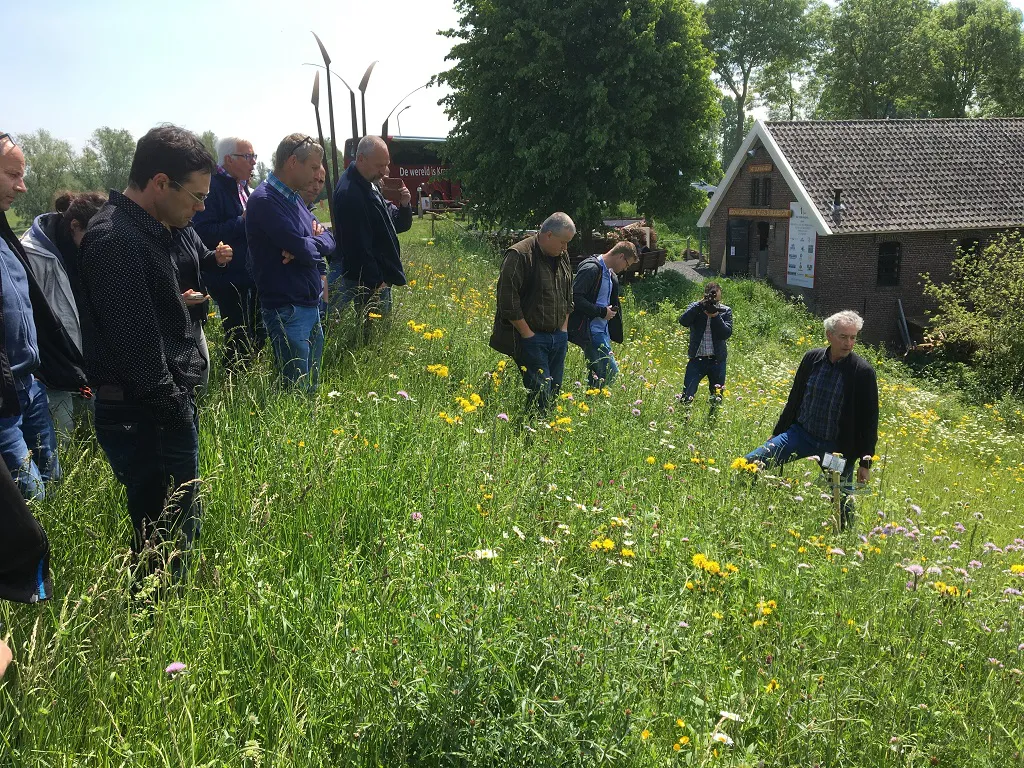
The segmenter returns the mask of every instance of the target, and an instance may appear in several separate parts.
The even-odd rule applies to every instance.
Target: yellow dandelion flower
[[[766,693],[771,693],[779,689],[779,684],[777,680],[773,678],[769,682],[765,688]]]
[[[641,739],[644,740],[650,739],[649,738],[651,734],[649,730],[645,729],[641,732]]]
[[[663,469],[667,471],[672,471],[676,469],[676,465],[672,463],[668,462],[667,462],[663,465]]]
[[[627,548],[623,548],[620,553],[622,557],[630,558],[635,556],[634,550]]]
[[[647,456],[645,460],[648,465],[653,465],[657,462],[654,456]]]
[[[673,743],[673,747],[674,751],[681,751],[682,747],[678,742],[674,744]]]
[[[677,719],[676,722],[677,727],[681,728],[685,727],[685,722],[681,719]]]

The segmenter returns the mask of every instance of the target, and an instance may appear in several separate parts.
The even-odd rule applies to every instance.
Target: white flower
[[[478,549],[473,551],[471,557],[476,560],[491,560],[498,557],[498,553],[492,549]]]
[[[737,714],[725,711],[720,711],[720,716],[725,719],[731,720],[735,722],[743,722],[743,718]],[[729,743],[731,744],[731,740]]]
[[[524,533],[517,526],[513,526],[512,529],[513,531],[518,537],[521,541],[525,541],[526,538]]]
[[[733,746],[734,743],[731,737],[724,733],[720,732],[716,732],[711,735],[712,740],[719,743],[723,744],[727,746]]]
[[[328,397],[332,399],[335,398],[342,396],[342,393],[338,391],[331,391],[328,393]]]

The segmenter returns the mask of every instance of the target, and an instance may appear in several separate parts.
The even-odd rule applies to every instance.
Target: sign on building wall
[[[790,207],[792,214],[789,221],[788,248],[787,285],[813,288],[817,245],[817,232],[808,210],[800,202],[791,202]]]

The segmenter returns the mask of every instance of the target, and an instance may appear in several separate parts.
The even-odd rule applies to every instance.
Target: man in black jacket
[[[823,322],[830,346],[807,351],[797,371],[787,403],[769,440],[746,456],[747,461],[776,465],[811,456],[823,457],[827,453],[840,453],[847,460],[843,475],[843,487],[850,488],[855,462],[859,462],[856,481],[864,485],[869,481],[872,459],[876,446],[879,408],[876,375],[870,364],[852,351],[864,321],[857,313],[847,310],[830,316]]]
[[[387,145],[379,136],[364,136],[357,145],[356,158],[341,176],[334,192],[335,211],[340,229],[339,250],[332,262],[332,281],[338,272],[336,262],[340,253],[342,285],[331,285],[331,290],[337,297],[337,307],[342,308],[354,299],[359,310],[364,311],[372,301],[377,311],[388,312],[391,307],[390,287],[406,285],[397,233],[410,229],[412,221],[411,197],[407,191],[403,195],[397,223],[393,220],[387,203],[376,186],[388,173],[390,157]]]
[[[688,403],[692,402],[701,381],[707,376],[709,384],[711,404],[713,409],[720,403],[725,384],[727,356],[727,341],[733,332],[733,317],[731,308],[721,303],[722,291],[718,283],[713,282],[706,284],[704,298],[700,301],[691,303],[678,320],[680,324],[690,329],[687,366],[684,375],[684,390],[680,398]]]
[[[605,254],[588,258],[580,264],[573,281],[573,308],[568,327],[569,340],[582,348],[587,361],[590,386],[600,387],[610,383],[619,371],[612,351],[611,342],[622,343],[623,337],[618,275],[638,261],[636,246],[628,241],[620,241]]]
[[[24,248],[7,221],[6,214],[17,196],[25,192],[24,175],[26,164],[23,152],[6,133],[0,140],[0,280],[3,284],[2,313],[4,317],[5,361],[9,367],[0,381],[4,401],[10,399],[12,414],[0,418],[0,455],[26,498],[42,499],[46,483],[60,478],[56,436],[47,405],[46,388],[88,393],[81,353],[51,309],[29,266]]]

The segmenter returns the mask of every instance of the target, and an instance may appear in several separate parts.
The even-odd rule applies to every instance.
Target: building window
[[[755,177],[751,179],[751,196],[750,201],[751,207],[770,207],[771,203],[771,177]]]
[[[879,245],[879,250],[877,272],[877,286],[899,286],[901,259],[901,244],[897,242],[886,242]]]

